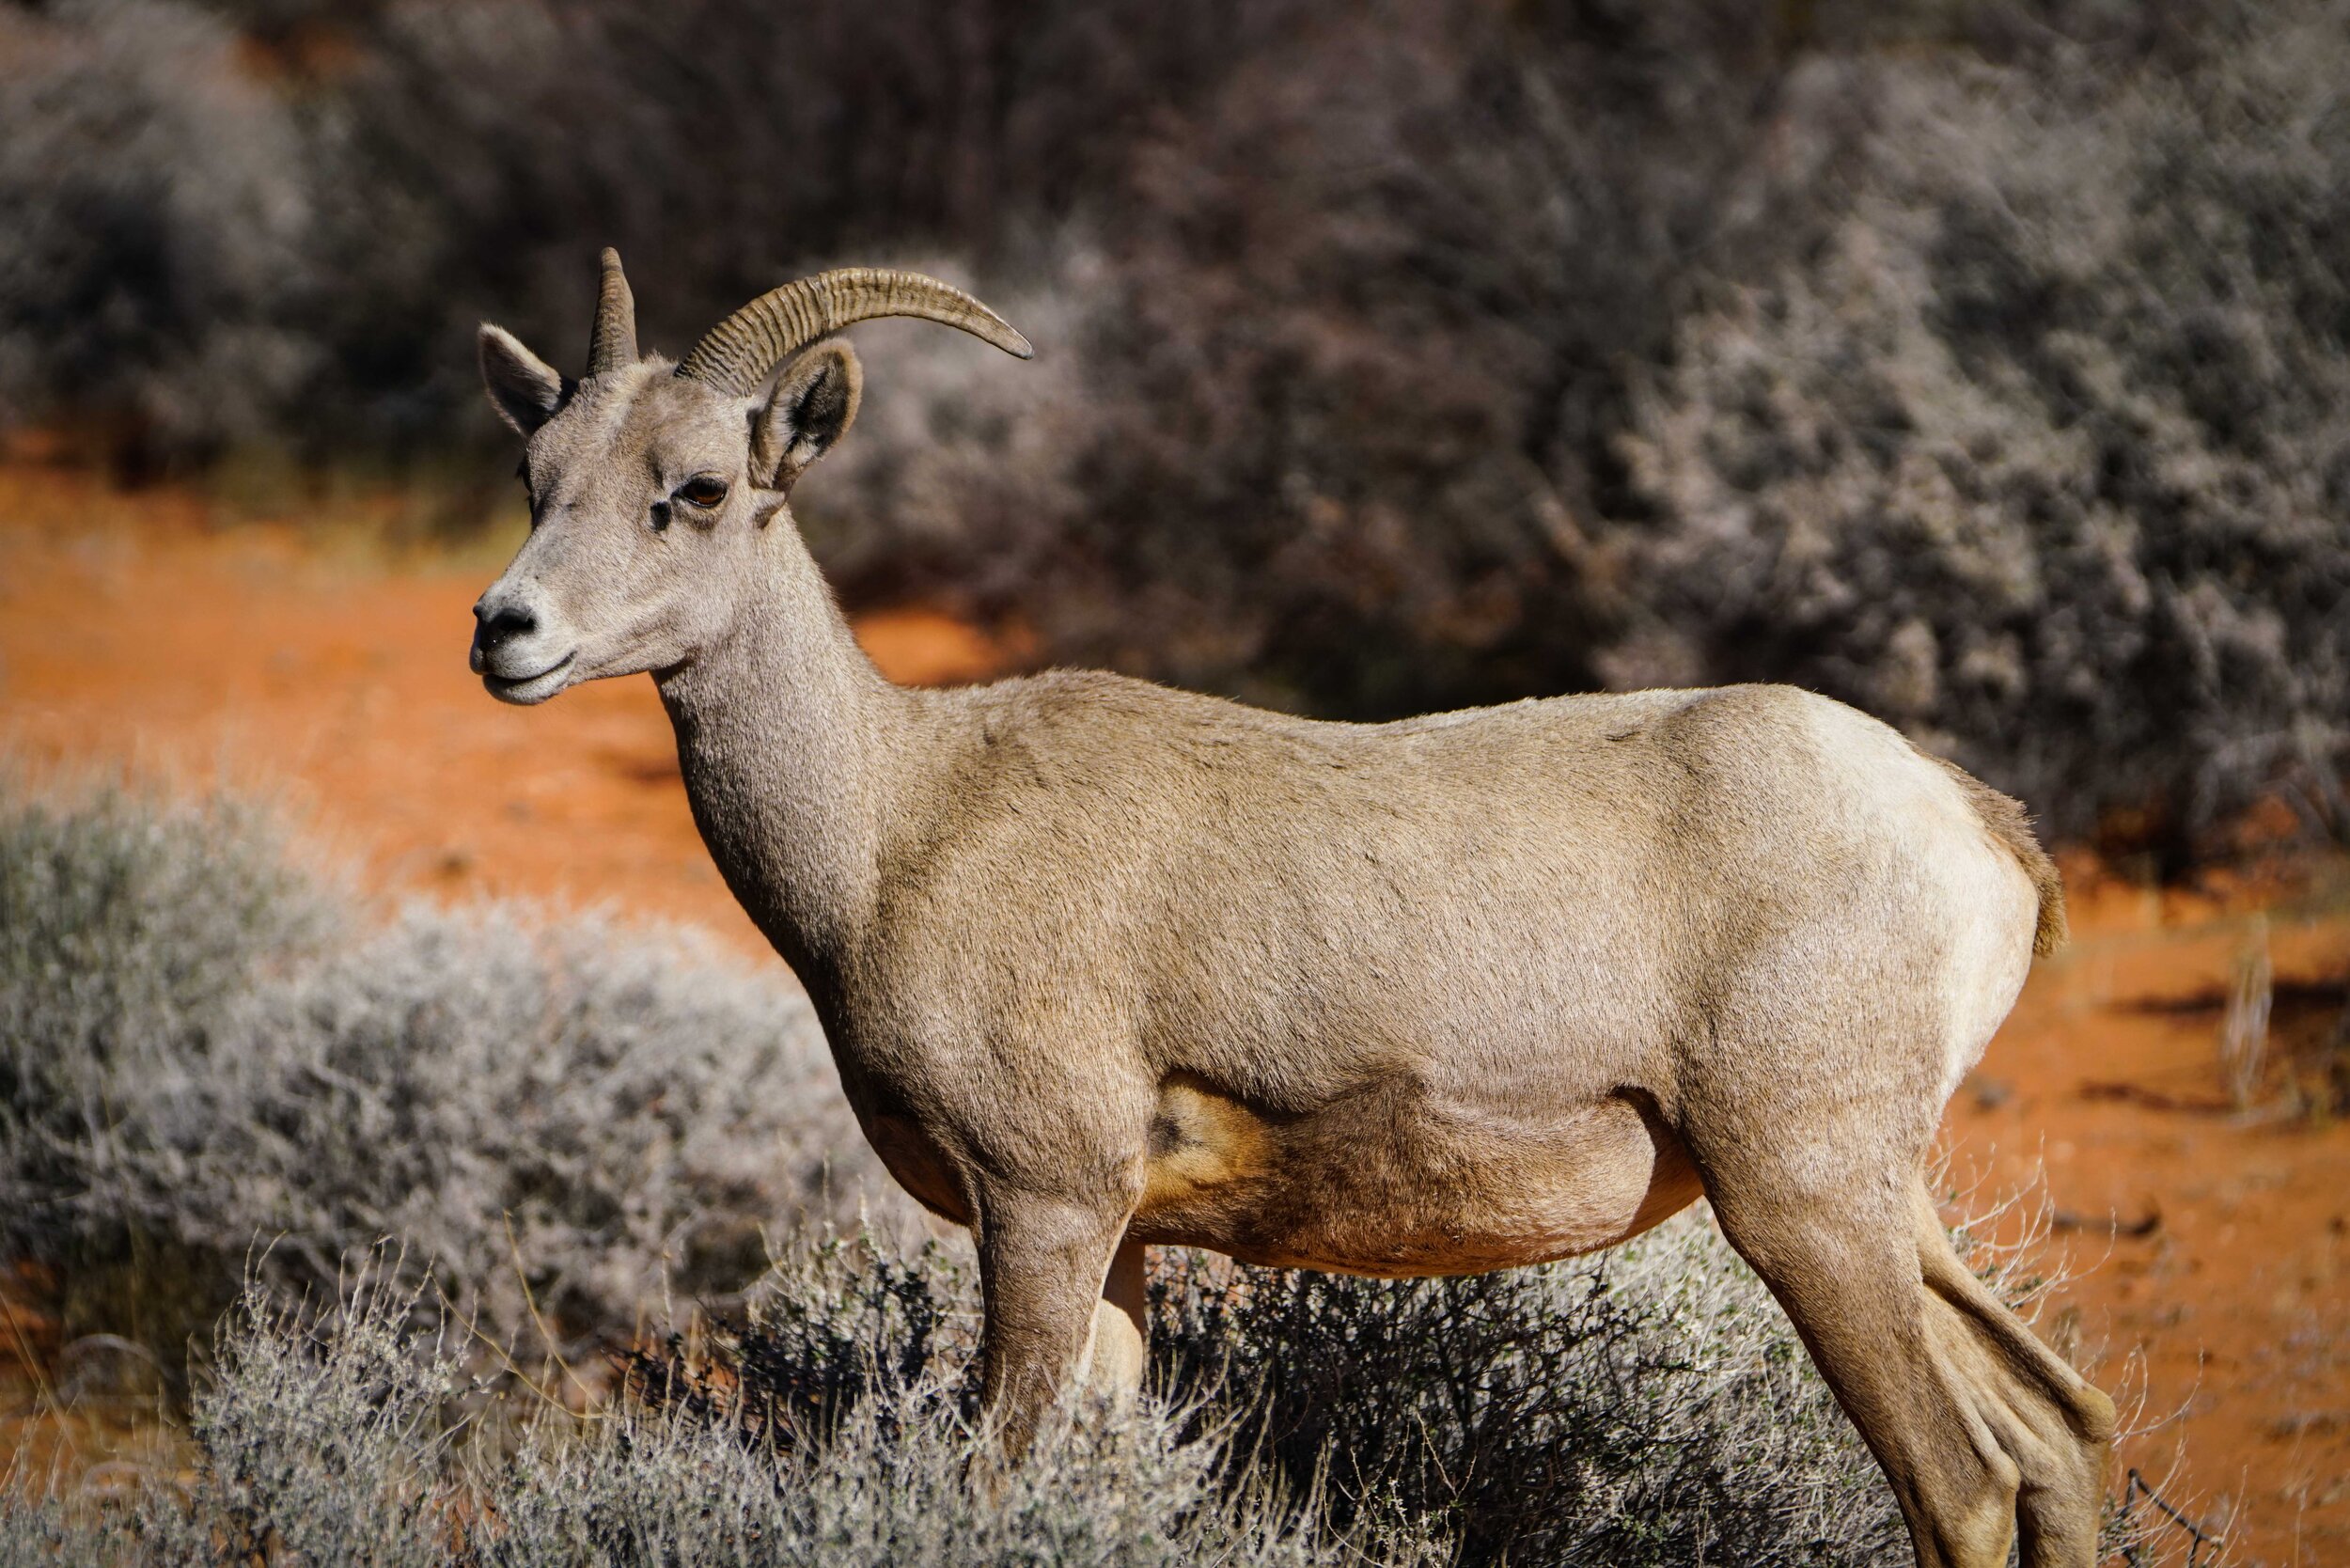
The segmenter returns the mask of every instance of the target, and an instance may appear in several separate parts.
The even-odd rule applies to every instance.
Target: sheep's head
[[[1028,342],[985,306],[943,283],[908,273],[854,269],[825,273],[765,293],[716,327],[680,363],[637,354],[632,297],[616,253],[607,250],[586,379],[571,382],[502,329],[484,323],[478,340],[483,377],[498,415],[527,442],[520,475],[529,493],[533,531],[506,572],[478,602],[470,665],[496,698],[535,704],[581,681],[680,666],[731,625],[734,567],[785,507],[791,484],[846,431],[857,410],[862,376],[854,351],[831,334],[855,321],[888,315],[922,317],[958,327],[1025,359]]]

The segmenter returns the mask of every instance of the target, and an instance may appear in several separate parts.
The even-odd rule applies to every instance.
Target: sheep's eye
[[[725,500],[728,487],[723,479],[711,476],[697,476],[681,486],[676,493],[677,497],[694,506],[706,510],[715,508]]]

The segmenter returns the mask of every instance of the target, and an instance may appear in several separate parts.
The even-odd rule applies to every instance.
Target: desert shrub
[[[1051,1563],[1121,1568],[1212,1561],[1246,1565],[1434,1560],[1426,1537],[1346,1538],[1323,1524],[1308,1497],[1248,1478],[1219,1441],[1187,1433],[1156,1407],[1058,1423],[1044,1433],[1028,1463],[984,1487],[969,1481],[982,1442],[932,1369],[870,1378],[869,1395],[790,1447],[753,1442],[728,1415],[678,1401],[614,1400],[581,1419],[549,1409],[515,1416],[494,1436],[452,1425],[449,1400],[467,1381],[446,1338],[417,1327],[415,1285],[373,1272],[323,1314],[296,1313],[256,1286],[227,1325],[213,1372],[196,1400],[185,1495],[165,1486],[108,1501],[0,1497],[0,1562],[58,1560],[121,1565],[296,1561],[538,1565],[559,1562],[724,1564]],[[871,1290],[867,1274],[828,1269],[789,1310],[846,1327],[897,1323],[903,1301]],[[838,1378],[857,1365],[854,1351],[825,1346],[822,1374]]]
[[[673,350],[781,274],[848,259],[922,264],[979,288],[1029,328],[1043,354],[1021,368],[940,332],[878,326],[865,429],[802,500],[812,535],[852,601],[920,593],[1035,628],[1044,651],[1352,718],[1623,682],[1785,678],[1862,701],[2026,796],[2060,833],[2148,806],[2173,863],[2253,793],[2280,785],[2339,830],[2343,693],[2342,50],[2336,0],[1944,0],[1760,7],[1695,0],[1323,8],[1290,0],[1071,3],[696,4],[82,0],[0,13],[0,419],[94,414],[164,454],[251,438],[497,469],[466,339],[487,314],[562,361],[587,321],[596,246],[618,242],[637,271],[647,342]]]
[[[1853,1564],[1906,1561],[1908,1539],[1880,1473],[1808,1360],[1782,1313],[1710,1225],[1696,1216],[1672,1223],[1598,1261],[1459,1278],[1392,1281],[1191,1263],[1159,1281],[1163,1369],[1176,1389],[1218,1388],[1244,1414],[1241,1436],[1282,1474],[1302,1485],[1327,1465],[1333,1497],[1445,1523],[1466,1562]]]
[[[1888,1487],[1776,1304],[1700,1208],[1607,1254],[1560,1264],[1460,1278],[1386,1280],[1246,1266],[1172,1247],[1153,1253],[1149,1419],[1203,1450],[1223,1496],[1254,1509],[1305,1503],[1328,1539],[1416,1560],[1528,1563],[1907,1564],[1912,1549]],[[849,1430],[865,1465],[889,1463],[860,1445],[908,1439],[926,1423],[966,1424],[975,1414],[978,1289],[969,1264],[934,1247],[916,1256],[833,1235],[788,1248],[739,1320],[714,1328],[698,1353],[674,1340],[631,1357],[629,1387],[664,1418],[723,1430],[761,1453],[823,1451]],[[2111,1509],[2104,1524],[2106,1552],[2141,1564],[2185,1561],[2195,1542],[2150,1509]],[[2026,1311],[2051,1282],[2035,1271],[2035,1241],[1993,1249],[1962,1231],[1955,1239],[2002,1297]]]
[[[258,830],[232,812],[168,809],[107,797],[72,807],[9,803],[0,810],[0,899],[8,934],[0,968],[0,1247],[58,1264],[75,1294],[77,1326],[140,1333],[169,1352],[224,1304],[249,1255],[278,1284],[331,1285],[344,1255],[388,1235],[401,1239],[450,1299],[492,1334],[535,1333],[525,1290],[558,1328],[588,1336],[624,1331],[668,1291],[723,1296],[765,1269],[763,1229],[782,1231],[813,1215],[901,1215],[854,1128],[808,1004],[779,970],[756,977],[688,935],[500,904],[448,911],[417,905],[379,926],[286,866]],[[181,1311],[149,1322],[107,1321],[152,1297],[180,1296]]]
[[[191,1433],[203,1460],[192,1506],[184,1514],[168,1503],[141,1520],[164,1560],[196,1561],[284,1554],[309,1562],[435,1563],[446,1556],[429,1520],[451,1497],[443,1472],[450,1434],[442,1421],[442,1403],[462,1373],[448,1335],[415,1335],[420,1289],[385,1274],[368,1272],[321,1318],[313,1318],[256,1289],[247,1290],[221,1337],[222,1373],[196,1403]]]
[[[1615,684],[1741,673],[1794,680],[1856,700],[2024,793],[2069,831],[2104,808],[2154,806],[2173,857],[2262,788],[2286,786],[2316,821],[2341,830],[2350,686],[2350,266],[2343,261],[2350,134],[2339,90],[2350,59],[2332,11],[2287,6],[2264,13],[2249,38],[2184,71],[2061,86],[2023,72],[1885,64],[1876,74],[1879,116],[1850,212],[1818,253],[1754,286],[1723,290],[1682,321],[1669,362],[1635,379],[1634,413],[1619,443],[1636,508],[1605,536],[1630,629],[1599,658]]]
[[[876,366],[872,408],[912,400],[923,412],[863,430],[804,508],[852,596],[913,588],[1035,623],[1052,652],[1323,712],[1370,716],[1589,682],[1593,624],[1572,589],[1585,563],[1573,547],[1598,491],[1585,457],[1612,427],[1624,363],[1651,360],[1668,344],[1686,274],[1701,257],[1796,255],[1817,227],[1800,195],[1828,182],[1864,113],[1839,68],[1810,69],[1767,9],[1698,3],[1657,7],[1382,6],[1317,13],[1262,7],[1222,69],[1153,121],[1094,199],[1051,227],[1003,292],[1008,309],[1042,295],[1039,364],[954,379]]]
[[[148,1488],[98,1509],[75,1506],[37,1487],[39,1478],[15,1475],[0,1516],[0,1562],[72,1561],[91,1564],[197,1563],[274,1560],[286,1553],[304,1562],[441,1563],[448,1559],[428,1520],[454,1496],[443,1473],[454,1454],[444,1404],[463,1380],[459,1358],[443,1337],[419,1331],[422,1281],[401,1278],[362,1254],[359,1273],[320,1310],[298,1310],[254,1280],[221,1325],[213,1372],[196,1401],[190,1431],[193,1464],[184,1495],[159,1478],[146,1478]]]
[[[110,416],[136,457],[274,436],[330,347],[309,331],[299,295],[313,279],[306,246],[315,190],[304,138],[286,104],[239,67],[235,31],[201,10],[180,5],[128,1],[59,6],[54,18],[38,19],[20,7],[0,8],[0,421],[11,422],[64,405]]]
[[[1825,7],[1808,30],[1753,8],[1420,8],[1278,29],[1138,145],[1097,229],[1063,229],[1043,273],[1077,366],[875,377],[877,408],[895,380],[920,409],[865,431],[805,509],[852,594],[916,590],[1025,618],[1053,652],[1324,713],[1363,717],[1590,686],[1785,679],[1856,701],[2028,798],[2055,831],[2075,836],[2125,810],[2175,870],[2260,792],[2283,788],[2315,826],[2342,831],[2350,540],[2343,527],[2345,308],[2341,26],[2328,4],[2178,8],[1916,6],[1873,14]]]
[[[627,1379],[581,1416],[512,1381],[488,1395],[466,1374],[465,1336],[419,1313],[418,1287],[378,1252],[322,1310],[292,1310],[257,1282],[230,1317],[196,1399],[181,1485],[99,1497],[9,1490],[0,1500],[0,1560],[133,1564],[249,1560],[258,1544],[306,1561],[500,1563],[1907,1563],[1910,1550],[1880,1476],[1835,1410],[1784,1322],[1703,1217],[1690,1215],[1607,1261],[1463,1281],[1386,1282],[1174,1263],[1153,1278],[1154,1383],[1162,1394],[1120,1414],[1082,1406],[1053,1420],[1026,1466],[1003,1474],[985,1456],[968,1382],[978,1294],[968,1268],[936,1251],[908,1256],[870,1239],[794,1242],[734,1322],[634,1353]],[[2147,1564],[2178,1560],[2185,1537],[2116,1515],[2107,1547]]]
[[[696,1325],[711,1345],[698,1353],[674,1329],[663,1341],[634,1345],[619,1359],[631,1389],[644,1403],[729,1429],[745,1443],[783,1452],[823,1445],[845,1418],[870,1402],[900,1413],[927,1403],[960,1419],[976,1416],[979,1297],[968,1264],[934,1243],[910,1253],[829,1229],[801,1233],[780,1249],[740,1316]]]
[[[165,811],[121,792],[101,792],[70,805],[12,795],[0,808],[0,1206],[12,1246],[24,1246],[38,1211],[83,1185],[86,1171],[117,1164],[116,1095],[121,1086],[151,1082],[168,1064],[197,1058],[257,983],[317,951],[340,932],[340,910],[326,887],[288,869],[268,820],[250,808],[225,803]]]
[[[597,244],[618,243],[642,276],[648,342],[678,353],[716,317],[798,266],[943,253],[1009,266],[1035,249],[1031,236],[1101,186],[1139,129],[1295,1],[1189,7],[904,0],[798,8],[786,16],[744,0],[655,6],[606,0],[552,9],[516,0],[322,4],[316,0],[81,0],[39,12],[0,11],[0,128],[17,131],[0,162],[0,276],[11,280],[0,417],[131,415],[162,454],[200,453],[225,437],[276,437],[318,453],[415,453],[423,443],[489,446],[469,345],[475,322],[494,313],[560,362],[580,334]]]

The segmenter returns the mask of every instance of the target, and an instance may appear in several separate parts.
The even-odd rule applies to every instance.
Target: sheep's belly
[[[1609,1247],[1651,1227],[1701,1195],[1696,1172],[1679,1139],[1627,1098],[1614,1096],[1530,1115],[1434,1101],[1411,1085],[1376,1086],[1301,1118],[1269,1118],[1198,1081],[1178,1077],[1164,1089],[1148,1157],[1146,1193],[1133,1227],[1138,1240],[1205,1247],[1254,1262],[1386,1276],[1468,1273],[1545,1261]]]

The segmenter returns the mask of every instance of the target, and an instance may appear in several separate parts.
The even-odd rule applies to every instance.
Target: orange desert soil
[[[403,561],[330,532],[253,523],[221,526],[202,500],[169,489],[126,497],[91,476],[23,462],[0,466],[0,761],[37,780],[111,769],[189,792],[220,787],[290,801],[313,836],[380,888],[446,898],[516,895],[585,902],[703,926],[761,962],[775,963],[720,884],[691,825],[666,723],[649,681],[603,682],[527,712],[494,704],[464,668],[470,602],[496,570],[495,553]],[[1951,1107],[1945,1135],[1954,1183],[1992,1196],[2031,1186],[2054,1227],[2044,1254],[2079,1272],[2043,1304],[2043,1329],[2096,1356],[2106,1387],[2136,1381],[2146,1419],[2176,1417],[2128,1444],[2125,1458],[2232,1537],[2237,1562],[2350,1564],[2350,1123],[2232,1108],[2217,1054],[2222,999],[2248,944],[2265,938],[2276,969],[2279,1049],[2331,1029],[2350,956],[2350,874],[2335,860],[2301,860],[2193,893],[2138,886],[2069,855],[2075,941],[2037,968],[2020,1004]],[[908,682],[980,679],[1006,662],[1005,645],[945,616],[913,608],[861,618],[858,634],[885,671]],[[57,1351],[34,1281],[19,1281],[0,1368]],[[26,1369],[1,1383],[0,1447],[28,1441]]]

